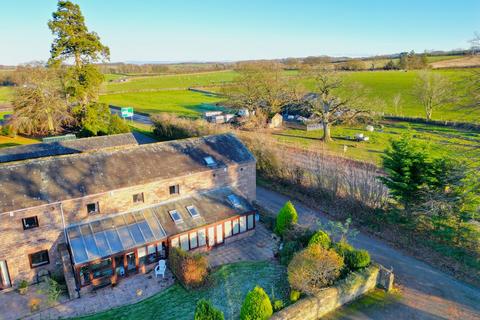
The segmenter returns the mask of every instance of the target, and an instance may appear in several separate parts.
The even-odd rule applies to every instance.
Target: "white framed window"
[[[179,238],[177,237],[173,238],[171,240],[171,246],[174,247],[179,247]]]
[[[189,236],[190,236],[190,248],[193,249],[198,247],[197,232],[191,232]]]
[[[184,234],[180,236],[180,245],[182,249],[183,250],[188,251],[189,249],[189,239],[188,234]]]
[[[195,206],[191,205],[189,206],[186,207],[186,208],[192,218],[196,218],[200,217],[200,215],[198,211]]]
[[[231,236],[232,234],[232,222],[230,221],[226,221],[224,224],[225,239],[226,238],[227,238]]]
[[[245,232],[247,229],[247,225],[246,216],[241,216],[240,219],[240,232]]]
[[[247,227],[249,230],[254,228],[254,216],[255,215],[252,214],[248,215],[247,220]]]
[[[182,218],[177,210],[173,210],[169,211],[169,213],[173,221],[177,224],[181,223],[183,222],[183,218]]]
[[[205,229],[199,229],[198,231],[197,229],[198,235],[198,245],[201,246],[205,246],[206,244],[206,233]]]
[[[239,233],[240,232],[239,227],[239,221],[238,219],[234,219],[232,222],[232,226],[233,232],[234,235]]]

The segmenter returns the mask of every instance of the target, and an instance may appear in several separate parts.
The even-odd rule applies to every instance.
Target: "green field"
[[[176,284],[162,292],[133,305],[125,306],[88,317],[81,318],[90,320],[105,319],[160,319],[164,320],[193,319],[194,312],[197,301],[202,298],[210,299],[215,307],[223,311],[227,320],[238,319],[242,303],[247,293],[257,285],[262,286],[270,297],[282,300],[286,303],[288,299],[288,283],[286,279],[286,271],[284,267],[270,262],[241,262],[223,266],[212,275],[211,284],[204,289],[196,290],[186,290],[180,285]]]
[[[118,92],[135,92],[148,90],[183,89],[190,87],[219,86],[226,82],[229,82],[233,80],[237,74],[233,71],[219,71],[217,72],[208,72],[189,74],[180,74],[153,76],[129,77],[126,82],[112,82],[106,83],[103,89],[103,93],[108,94]]]
[[[0,104],[7,103],[9,103],[13,95],[13,87],[8,87],[0,86]]]
[[[362,85],[370,98],[379,100],[384,102],[372,107],[372,110],[389,114],[412,117],[425,117],[425,113],[422,107],[416,100],[412,93],[415,83],[418,71],[376,71],[374,72],[352,72],[344,73],[344,78],[346,83],[358,83]],[[475,110],[465,107],[461,107],[462,101],[458,101],[460,103],[448,105],[433,113],[434,120],[444,120],[468,122],[480,122],[480,107]],[[452,81],[452,90],[458,90],[462,96],[464,92],[461,80],[465,77],[469,75],[470,71],[466,70],[436,70],[432,72],[438,72]],[[397,94],[401,94],[401,102],[398,110],[395,110],[393,104],[393,97]],[[308,80],[304,82],[309,89],[313,89],[313,82]]]
[[[317,148],[336,154],[359,160],[380,164],[382,155],[385,149],[389,144],[390,140],[399,138],[403,134],[407,133],[412,135],[414,139],[426,143],[432,155],[437,156],[447,155],[465,159],[480,158],[480,132],[471,132],[447,127],[403,122],[389,122],[383,121],[381,125],[375,126],[376,130],[373,132],[367,132],[364,126],[334,126],[332,129],[333,142],[325,144],[320,140],[324,131],[320,130],[307,132],[301,130],[287,129],[272,134],[281,142],[292,144],[296,144],[302,147]],[[357,142],[346,138],[352,138],[358,133],[362,133],[371,139],[367,142]],[[344,146],[348,146],[346,152],[344,152]]]
[[[216,107],[214,104],[222,101],[222,99],[186,90],[176,90],[174,91],[137,92],[127,93],[105,95],[100,97],[100,101],[117,106],[133,106],[134,110],[149,113],[154,113],[165,112],[174,113],[185,116],[199,116],[200,112],[205,110],[220,109],[222,107]]]

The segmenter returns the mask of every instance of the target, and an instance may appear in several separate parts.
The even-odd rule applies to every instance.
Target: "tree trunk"
[[[324,120],[322,123],[323,125],[323,140],[324,142],[328,142],[332,141],[330,130],[330,124],[329,122]]]

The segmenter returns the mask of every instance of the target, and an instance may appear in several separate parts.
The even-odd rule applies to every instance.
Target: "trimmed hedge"
[[[311,237],[309,241],[308,246],[316,245],[320,245],[321,247],[325,249],[329,249],[331,245],[331,240],[328,234],[321,230],[319,230]]]
[[[224,320],[224,314],[219,310],[214,307],[211,302],[205,299],[200,299],[197,304],[195,311],[194,318],[194,320]]]
[[[276,220],[275,228],[274,230],[277,235],[283,236],[286,231],[292,228],[294,224],[298,223],[298,215],[295,208],[291,202],[292,201],[287,201],[278,214]]]
[[[344,258],[347,254],[349,252],[353,251],[354,249],[347,241],[343,240],[336,242],[333,246],[333,248],[338,254]]]
[[[203,285],[208,275],[208,261],[205,256],[198,254],[192,254],[176,247],[172,247],[169,252],[169,266],[172,272],[182,284],[187,288],[196,288]]]
[[[365,250],[351,250],[353,251],[348,251],[345,256],[345,261],[348,267],[352,270],[356,270],[367,267],[370,264],[371,260],[369,252]]]
[[[240,320],[266,320],[270,318],[273,314],[273,310],[271,302],[269,297],[265,292],[263,288],[257,286],[247,294],[242,306],[240,314]]]

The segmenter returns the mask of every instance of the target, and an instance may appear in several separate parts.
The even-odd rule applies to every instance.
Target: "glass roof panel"
[[[118,252],[123,251],[124,247],[123,249],[122,243],[116,230],[112,229],[108,230],[106,230],[105,233],[107,240],[113,252],[114,253]]]
[[[140,245],[145,243],[145,240],[142,234],[138,225],[136,224],[132,224],[128,226],[128,228],[130,231],[137,245]]]
[[[75,263],[82,263],[88,261],[88,256],[84,246],[82,238],[70,238],[70,243],[73,256]]]
[[[103,229],[101,221],[93,221],[95,222],[91,222],[90,224],[94,233],[97,233],[103,231]]]
[[[103,232],[99,232],[94,235],[99,252],[99,253],[101,257],[105,257],[111,254],[112,253],[111,251],[105,235]]]
[[[92,260],[97,259],[101,257],[94,238],[93,235],[89,234],[91,235],[83,235],[84,243],[85,241],[85,246],[89,260]]]
[[[155,240],[155,238],[152,231],[149,226],[144,216],[141,212],[138,212],[134,214],[134,216],[137,222],[137,224],[142,232],[143,235],[146,242],[151,242]]]
[[[165,237],[166,235],[165,231],[163,229],[151,210],[147,210],[144,214],[150,228],[153,232],[157,240],[159,240]]]
[[[129,232],[128,227],[124,226],[117,229],[120,239],[121,242],[124,249],[129,249],[134,247],[135,246],[135,242]]]

